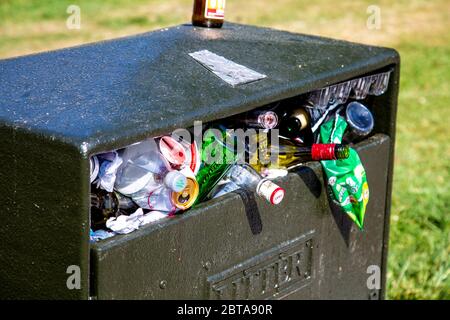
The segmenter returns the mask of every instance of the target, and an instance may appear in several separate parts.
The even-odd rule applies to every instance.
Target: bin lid
[[[291,97],[395,63],[399,59],[395,50],[245,25],[226,23],[222,29],[197,28],[186,24],[139,35],[22,57],[0,60],[0,125],[23,129],[74,145],[86,154],[122,147],[146,137],[170,132],[174,129],[192,127],[195,120],[210,121],[246,111],[264,104]],[[188,55],[201,50],[207,50],[268,76],[261,80],[233,87],[216,76]]]

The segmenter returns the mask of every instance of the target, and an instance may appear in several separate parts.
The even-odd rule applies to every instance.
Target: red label
[[[224,19],[225,7],[225,0],[208,0],[206,1],[205,12],[205,17],[211,19]]]
[[[336,144],[313,144],[312,149],[312,159],[316,161],[327,160],[335,160],[335,148]]]

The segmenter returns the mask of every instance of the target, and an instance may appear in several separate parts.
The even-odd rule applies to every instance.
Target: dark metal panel
[[[324,226],[324,231],[321,243],[322,249],[317,268],[319,281],[317,282],[318,287],[314,288],[313,297],[319,299],[369,299],[369,293],[373,292],[367,288],[367,281],[369,276],[367,272],[368,266],[378,266],[383,273],[382,259],[386,195],[385,191],[389,172],[389,161],[390,139],[383,135],[377,135],[359,144],[357,149],[366,170],[370,191],[370,200],[367,208],[364,231],[360,231],[347,217],[341,213],[340,209],[331,203],[327,211],[334,220],[334,223],[329,222]],[[324,277],[319,274],[323,272]]]
[[[228,23],[223,29],[211,30],[184,25],[126,38],[46,53],[0,61],[0,122],[40,132],[74,145],[90,153],[106,149],[121,147],[147,136],[170,131],[175,128],[192,126],[194,120],[210,121],[245,111],[264,104],[297,95],[313,89],[372,71],[397,62],[397,53],[393,50],[268,29]],[[202,49],[209,50],[268,75],[264,80],[233,88],[213,75],[190,57],[188,53]]]
[[[249,219],[243,202],[237,193],[205,203],[199,207],[169,221],[146,227],[132,234],[98,243],[92,247],[93,274],[93,294],[99,299],[252,298],[320,298],[369,299],[367,267],[371,265],[381,266],[382,260],[384,220],[386,196],[385,190],[388,172],[390,140],[386,135],[377,135],[357,146],[367,171],[371,192],[364,232],[357,230],[346,216],[335,208],[330,209],[329,202],[324,190],[322,172],[319,163],[304,167],[278,182],[287,189],[286,201],[279,207],[272,207],[258,200],[260,219]],[[255,228],[254,223],[262,224]]]
[[[381,103],[374,109],[375,111],[374,115],[381,125],[378,131],[388,134],[391,139],[391,143],[389,151],[389,159],[388,180],[386,186],[386,207],[384,231],[383,242],[383,258],[382,287],[380,295],[380,298],[384,299],[386,294],[388,248],[389,244],[390,220],[392,194],[394,171],[395,148],[396,144],[396,129],[397,121],[398,99],[400,80],[400,56],[398,56],[396,64],[391,79],[388,90],[385,95],[379,97]]]
[[[0,299],[87,299],[89,290],[88,286],[89,264],[89,223],[87,198],[89,183],[86,179],[89,173],[86,162],[76,148],[58,143],[46,137],[31,134],[20,129],[0,127],[0,195],[1,220],[0,227],[1,240],[0,251]],[[71,265],[80,266],[80,289],[69,290],[66,284],[68,278],[67,269]]]

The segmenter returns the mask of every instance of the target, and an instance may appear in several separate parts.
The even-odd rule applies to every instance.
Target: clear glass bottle
[[[282,139],[279,146],[270,146],[270,152],[278,154],[278,163],[273,166],[274,167],[289,168],[302,163],[310,161],[317,161],[347,159],[350,153],[349,146],[338,144],[314,144],[311,146],[300,146],[286,139]]]
[[[276,128],[278,126],[279,120],[278,115],[274,111],[270,110],[254,110],[230,119],[229,124],[233,126],[234,128],[241,127],[260,129],[264,129],[268,130]]]
[[[246,164],[241,165],[233,165],[227,175],[228,179],[240,187],[248,190],[256,192],[257,195],[266,200],[273,205],[276,205],[282,202],[283,198],[284,198],[285,190],[273,182],[269,180],[264,178],[250,166]]]

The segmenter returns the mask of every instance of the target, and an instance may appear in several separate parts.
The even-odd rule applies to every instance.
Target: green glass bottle
[[[205,135],[201,150],[201,156],[202,164],[196,178],[199,185],[199,195],[196,202],[197,203],[204,201],[220,181],[227,173],[228,171],[236,161],[236,156],[234,150],[234,146],[226,146],[227,131],[223,129],[215,129],[216,135],[212,130],[208,130]]]

